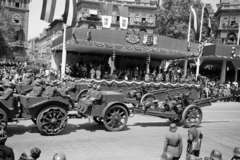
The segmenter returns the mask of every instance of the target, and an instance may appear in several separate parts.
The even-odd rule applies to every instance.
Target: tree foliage
[[[163,0],[163,3],[161,7],[155,12],[157,19],[156,32],[160,35],[174,38],[183,40],[187,40],[188,32],[189,20],[190,10],[190,6],[193,5],[193,7],[197,9],[199,20],[201,20],[202,9],[203,3],[199,0]],[[206,16],[204,16],[202,35],[202,41],[206,40],[209,36],[207,33],[208,33],[208,20]],[[196,42],[194,36],[193,30],[191,30],[191,36],[190,38],[192,42]],[[209,11],[213,13],[213,10]]]

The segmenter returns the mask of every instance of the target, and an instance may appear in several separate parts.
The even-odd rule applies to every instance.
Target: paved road
[[[129,119],[127,130],[120,132],[109,132],[105,130],[104,126],[98,125],[94,123],[89,123],[88,119],[78,120],[74,119],[70,120],[68,125],[64,132],[60,135],[54,136],[41,136],[36,126],[30,121],[22,121],[18,124],[10,124],[7,130],[9,135],[9,138],[6,144],[14,148],[16,159],[18,159],[21,153],[25,152],[29,153],[29,150],[34,147],[38,147],[43,151],[39,160],[50,160],[56,152],[61,151],[66,153],[68,160],[140,160],[158,160],[163,150],[163,145],[165,136],[168,131],[169,122],[167,120],[158,118],[137,115],[134,117]],[[226,102],[224,103],[215,103],[211,106],[203,108],[203,121],[200,127],[204,135],[201,153],[199,154],[202,156],[208,156],[212,149],[217,149],[223,152],[223,159],[230,159],[232,156],[232,149],[237,146],[240,147],[240,103]],[[187,138],[187,129],[179,126],[178,132],[182,134],[184,144],[183,155],[180,159],[185,159],[186,144]]]

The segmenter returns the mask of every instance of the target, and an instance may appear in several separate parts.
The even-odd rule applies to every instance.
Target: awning
[[[77,29],[73,32],[75,36],[72,36],[72,28],[67,29],[66,41],[67,47],[67,51],[86,53],[112,54],[114,49],[117,56],[118,55],[127,56],[146,57],[149,53],[152,58],[167,59],[171,59],[187,57],[192,57],[198,56],[198,44],[191,43],[191,52],[187,52],[187,42],[185,41],[175,39],[161,36],[157,36],[157,44],[150,46],[144,45],[143,42],[145,32],[141,32],[135,33],[136,37],[139,36],[139,42],[135,44],[130,44],[132,43],[127,42],[126,37],[130,34],[126,31],[116,30],[103,30],[91,29],[91,41],[87,40],[88,36],[88,29]],[[63,38],[62,36],[52,42],[52,50],[62,50],[62,44]]]

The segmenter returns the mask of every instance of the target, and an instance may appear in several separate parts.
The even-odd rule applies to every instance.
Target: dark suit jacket
[[[15,160],[14,155],[13,149],[4,145],[0,145],[0,151],[4,151],[6,155],[6,159],[11,160]]]

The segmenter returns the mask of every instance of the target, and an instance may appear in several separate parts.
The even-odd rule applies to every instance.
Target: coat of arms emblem
[[[131,32],[127,32],[126,39],[127,42],[132,44],[136,44],[140,42],[140,34],[139,33],[135,33],[135,31]]]

